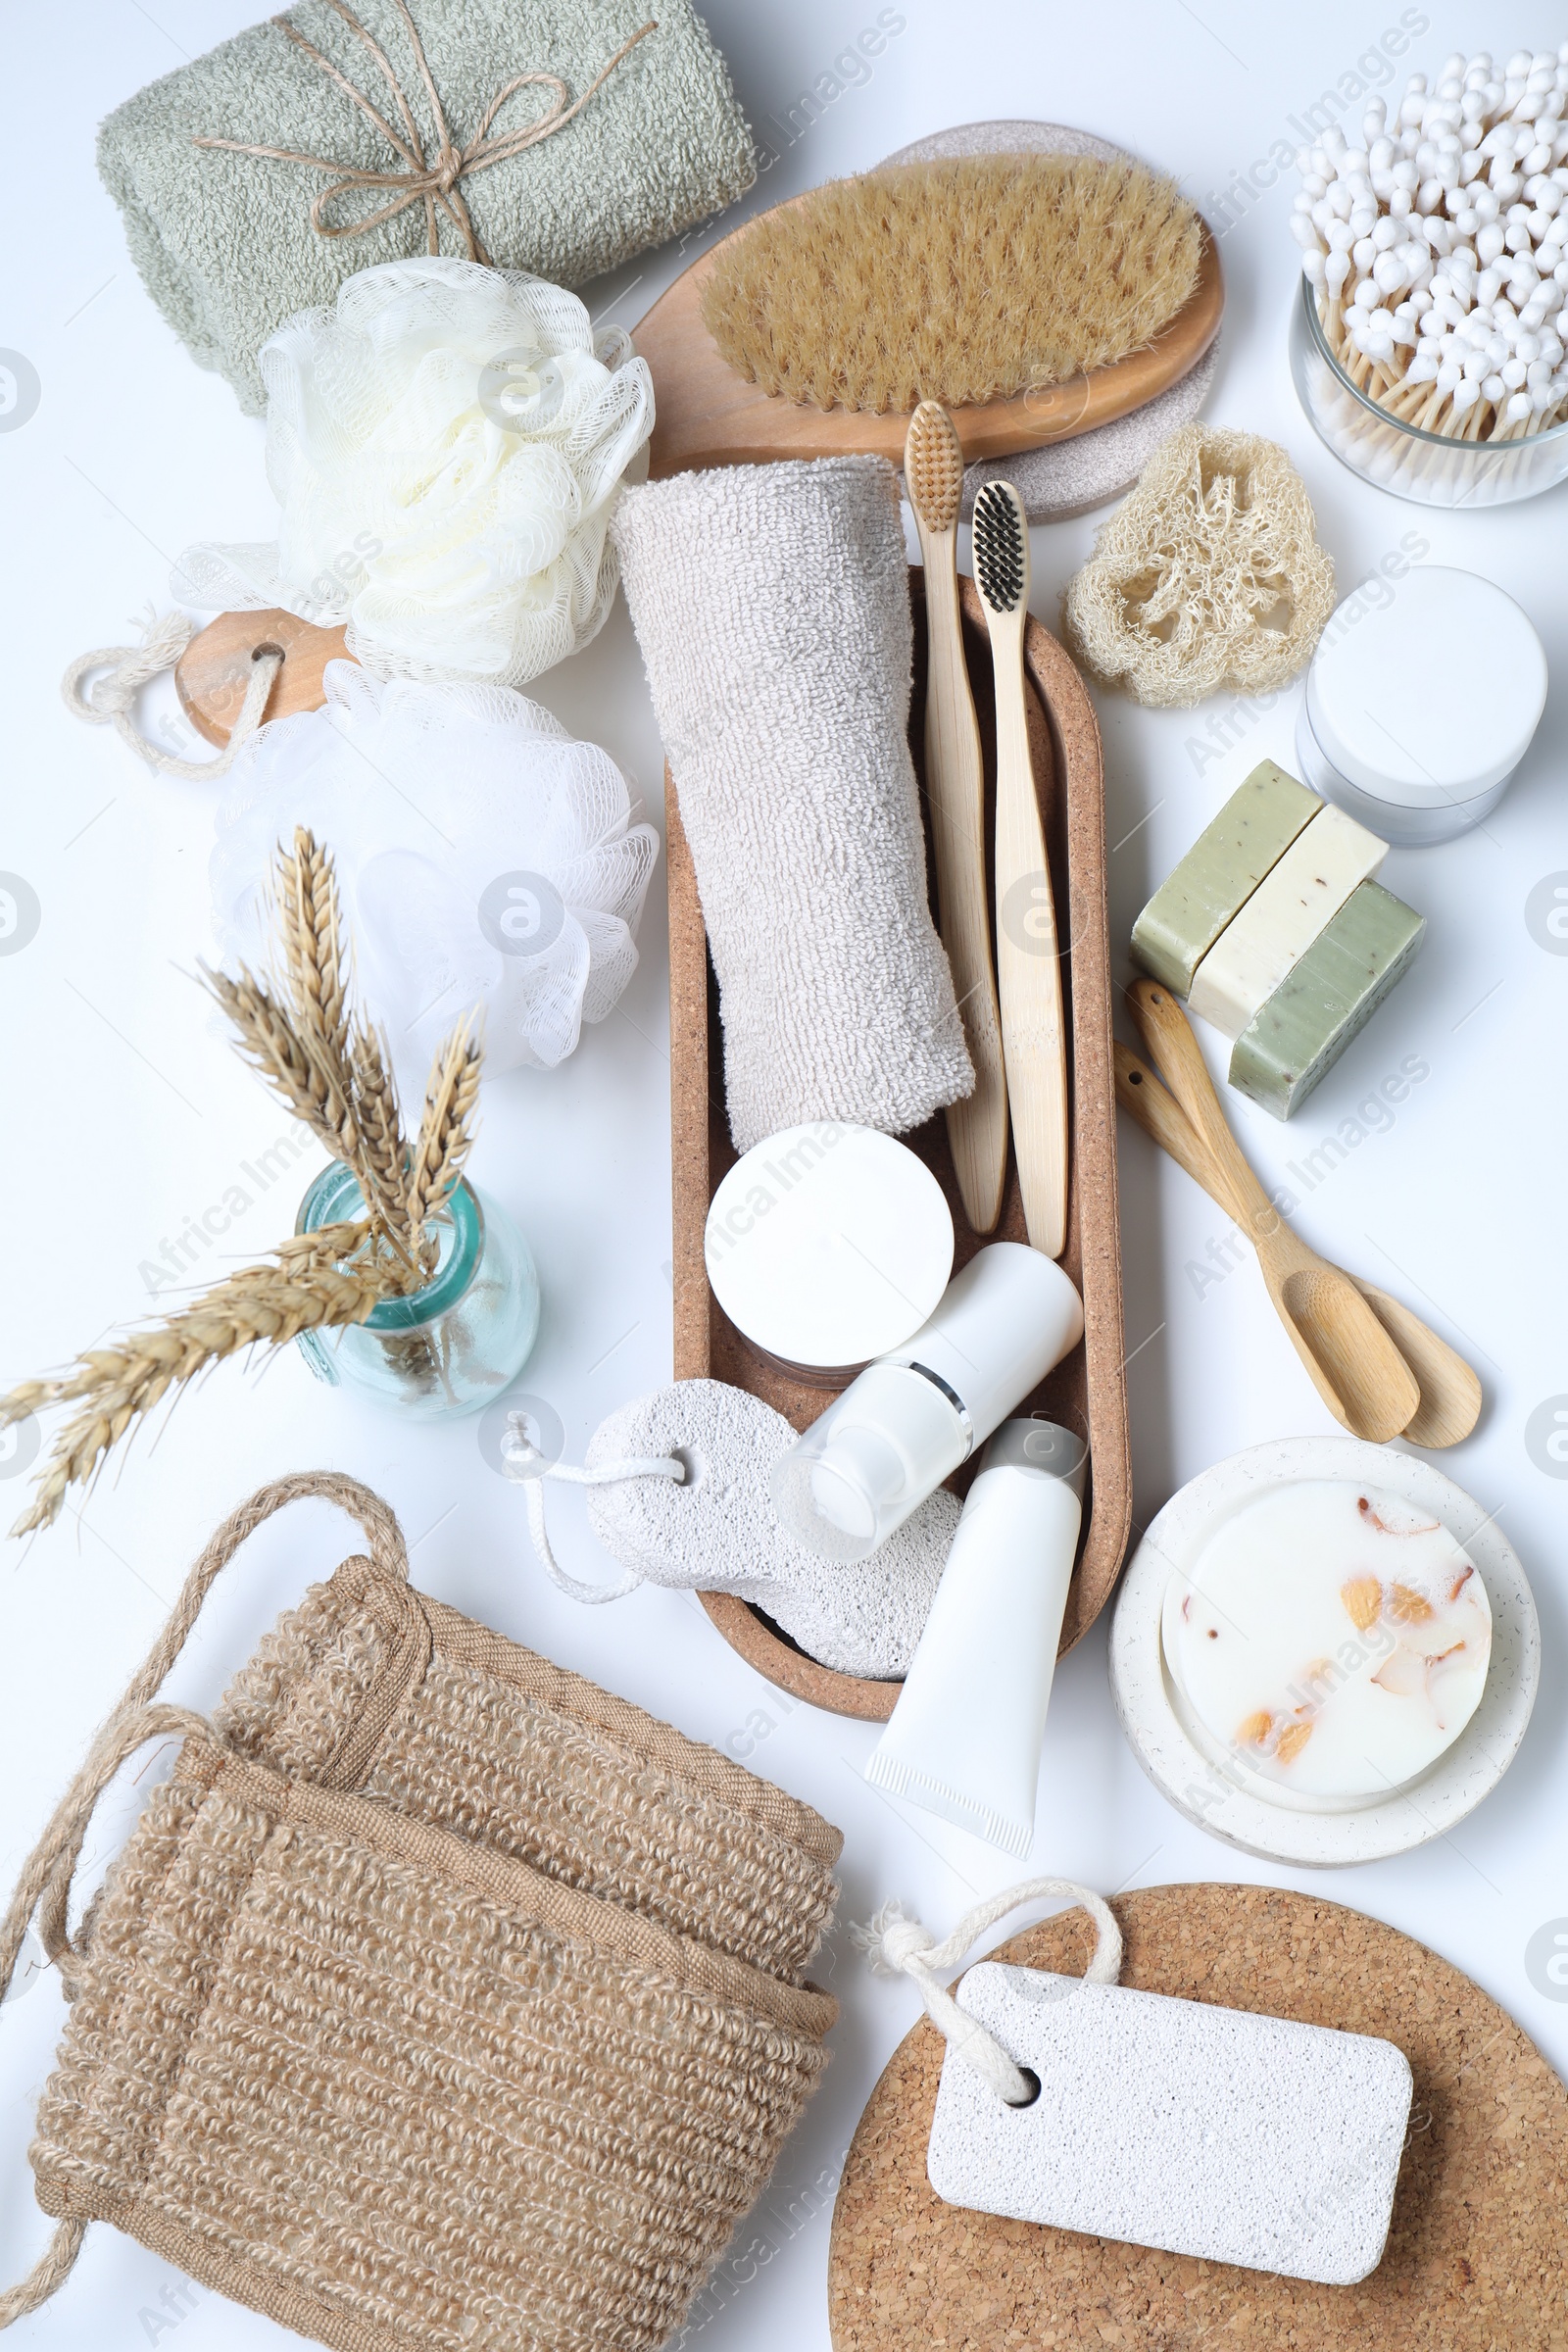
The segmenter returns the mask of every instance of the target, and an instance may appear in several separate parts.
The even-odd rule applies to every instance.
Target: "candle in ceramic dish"
[[[1380,1800],[1415,1780],[1452,1743],[1469,1720],[1484,1690],[1493,1638],[1490,1603],[1475,1564],[1432,1514],[1377,1488],[1328,1480],[1300,1482],[1267,1492],[1222,1522],[1166,1589],[1161,1628],[1166,1668],[1196,1721],[1260,1794],[1305,1810],[1338,1810]]]

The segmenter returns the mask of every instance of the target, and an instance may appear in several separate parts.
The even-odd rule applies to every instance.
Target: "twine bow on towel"
[[[540,70],[515,75],[493,98],[473,138],[463,148],[456,147],[408,0],[393,0],[405,26],[435,127],[440,149],[433,163],[428,162],[413,109],[383,49],[344,0],[325,0],[373,58],[396,102],[405,135],[301,32],[281,15],[270,20],[374,122],[407,169],[376,172],[303,152],[208,135],[195,137],[194,145],[301,165],[336,176],[311,202],[311,220],[318,235],[333,238],[358,236],[421,201],[425,207],[429,253],[439,253],[437,208],[444,212],[465,241],[470,261],[493,266],[475,232],[460,183],[467,175],[507,160],[555,135],[576,116],[636,45],[658,28],[657,20],[643,24],[612,56],[575,102],[562,76]],[[491,126],[502,106],[523,86],[548,85],[556,93],[551,105],[537,121],[517,130],[491,136]],[[387,202],[360,220],[332,225],[322,216],[336,198],[352,189],[395,189]]]

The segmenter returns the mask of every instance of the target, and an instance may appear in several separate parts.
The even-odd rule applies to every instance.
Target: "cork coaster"
[[[833,2352],[900,2352],[918,2344],[955,2352],[1065,2352],[1077,2346],[1153,2352],[1252,2345],[1320,2352],[1562,2352],[1568,2345],[1568,2090],[1515,2023],[1469,1980],[1421,1945],[1369,1918],[1326,1901],[1267,1887],[1203,1885],[1143,1888],[1112,1902],[1126,1939],[1123,1984],[1388,2037],[1409,2057],[1416,2086],[1387,2253],[1373,2276],[1354,2287],[1326,2287],[945,2206],[926,2180],[926,2150],[945,2043],[924,2018],[901,2043],[874,2088],[849,2152],[832,2224],[828,2290]],[[1094,1930],[1082,1911],[1066,1911],[986,1957],[1080,1975],[1093,1949]]]

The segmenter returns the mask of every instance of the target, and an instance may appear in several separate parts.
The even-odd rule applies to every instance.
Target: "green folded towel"
[[[408,0],[455,149],[474,141],[495,96],[518,74],[557,75],[574,103],[652,15],[659,19],[567,123],[534,145],[463,176],[456,189],[485,259],[575,287],[684,230],[741,195],[756,179],[756,154],[723,61],[688,0]],[[194,143],[207,136],[317,156],[358,172],[405,172],[410,167],[365,111],[274,22],[254,26],[140,92],[106,119],[99,135],[99,171],[124,217],[130,254],[154,300],[200,364],[224,374],[249,414],[266,408],[256,353],[293,313],[333,301],[340,282],[362,270],[428,250],[427,208],[421,199],[358,235],[324,236],[312,224],[311,206],[341,174]],[[400,106],[374,56],[334,0],[302,0],[285,18],[408,141]],[[411,108],[427,166],[439,162],[440,138],[400,0],[355,0],[354,16],[382,50]],[[489,136],[499,138],[537,122],[560,102],[547,84],[522,87],[499,109]],[[331,227],[371,215],[400,192],[396,186],[353,187],[335,197],[322,216]],[[474,258],[453,218],[437,208],[440,250]]]

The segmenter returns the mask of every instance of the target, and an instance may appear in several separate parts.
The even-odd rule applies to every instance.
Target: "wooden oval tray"
[[[927,2180],[926,2152],[945,2042],[923,2018],[900,2045],[873,2090],[849,2151],[831,2229],[828,2296],[832,2352],[890,2352],[938,2343],[955,2352],[1023,2352],[1024,2347],[1116,2346],[1132,2352],[1205,2352],[1221,2346],[1316,2352],[1557,2352],[1564,2341],[1565,2209],[1568,2205],[1568,2091],[1519,2027],[1463,1974],[1395,1930],[1331,1902],[1269,1887],[1197,1884],[1141,1889],[1112,1901],[1126,1939],[1124,1985],[1388,2038],[1407,2054],[1415,2090],[1387,2250],[1377,2270],[1357,2286],[1325,2286],[968,2211],[941,2202]],[[1081,1910],[1059,1914],[987,1957],[1067,1974],[1083,1973],[1094,1933]]]
[[[880,454],[901,467],[909,415],[816,409],[765,392],[724,361],[701,317],[702,293],[719,255],[754,224],[747,221],[691,265],[650,308],[633,331],[634,348],[648,363],[655,385],[656,422],[649,452],[653,478],[691,468],[853,454]],[[1217,245],[1205,222],[1199,283],[1186,305],[1149,343],[1108,368],[1004,400],[951,409],[966,462],[1023,451],[1075,436],[1124,416],[1169,388],[1197,364],[1220,328],[1225,293]]]
[[[1094,710],[1079,673],[1054,636],[1032,619],[1025,638],[1030,742],[1060,930],[1069,945],[1062,976],[1068,1020],[1071,1114],[1068,1242],[1060,1263],[1081,1289],[1085,1311],[1085,1339],[1019,1409],[1043,1411],[1090,1440],[1092,1477],[1061,1640],[1063,1653],[1086,1633],[1111,1594],[1126,1549],[1131,1514],[1116,1175],[1101,742]],[[674,1365],[676,1379],[715,1378],[759,1395],[802,1430],[826,1407],[827,1394],[793,1377],[735,1331],[711,1295],[704,1261],[704,1230],[711,1195],[736,1158],[725,1111],[718,995],[673,781],[666,766],[672,1091]],[[811,1660],[750,1605],[731,1594],[703,1593],[703,1605],[731,1645],[774,1685],[837,1714],[887,1721],[902,1685],[840,1674]],[[994,705],[989,643],[979,597],[967,578],[960,582],[965,648],[987,764],[988,825],[994,825]],[[983,1245],[964,1219],[940,1114],[904,1140],[935,1172],[953,1208],[957,1269]],[[917,775],[923,768],[924,609],[922,572],[910,571],[916,636],[910,738]],[[991,1239],[1027,1240],[1011,1149],[1001,1222]],[[974,1472],[971,1464],[952,1482],[961,1492]]]

